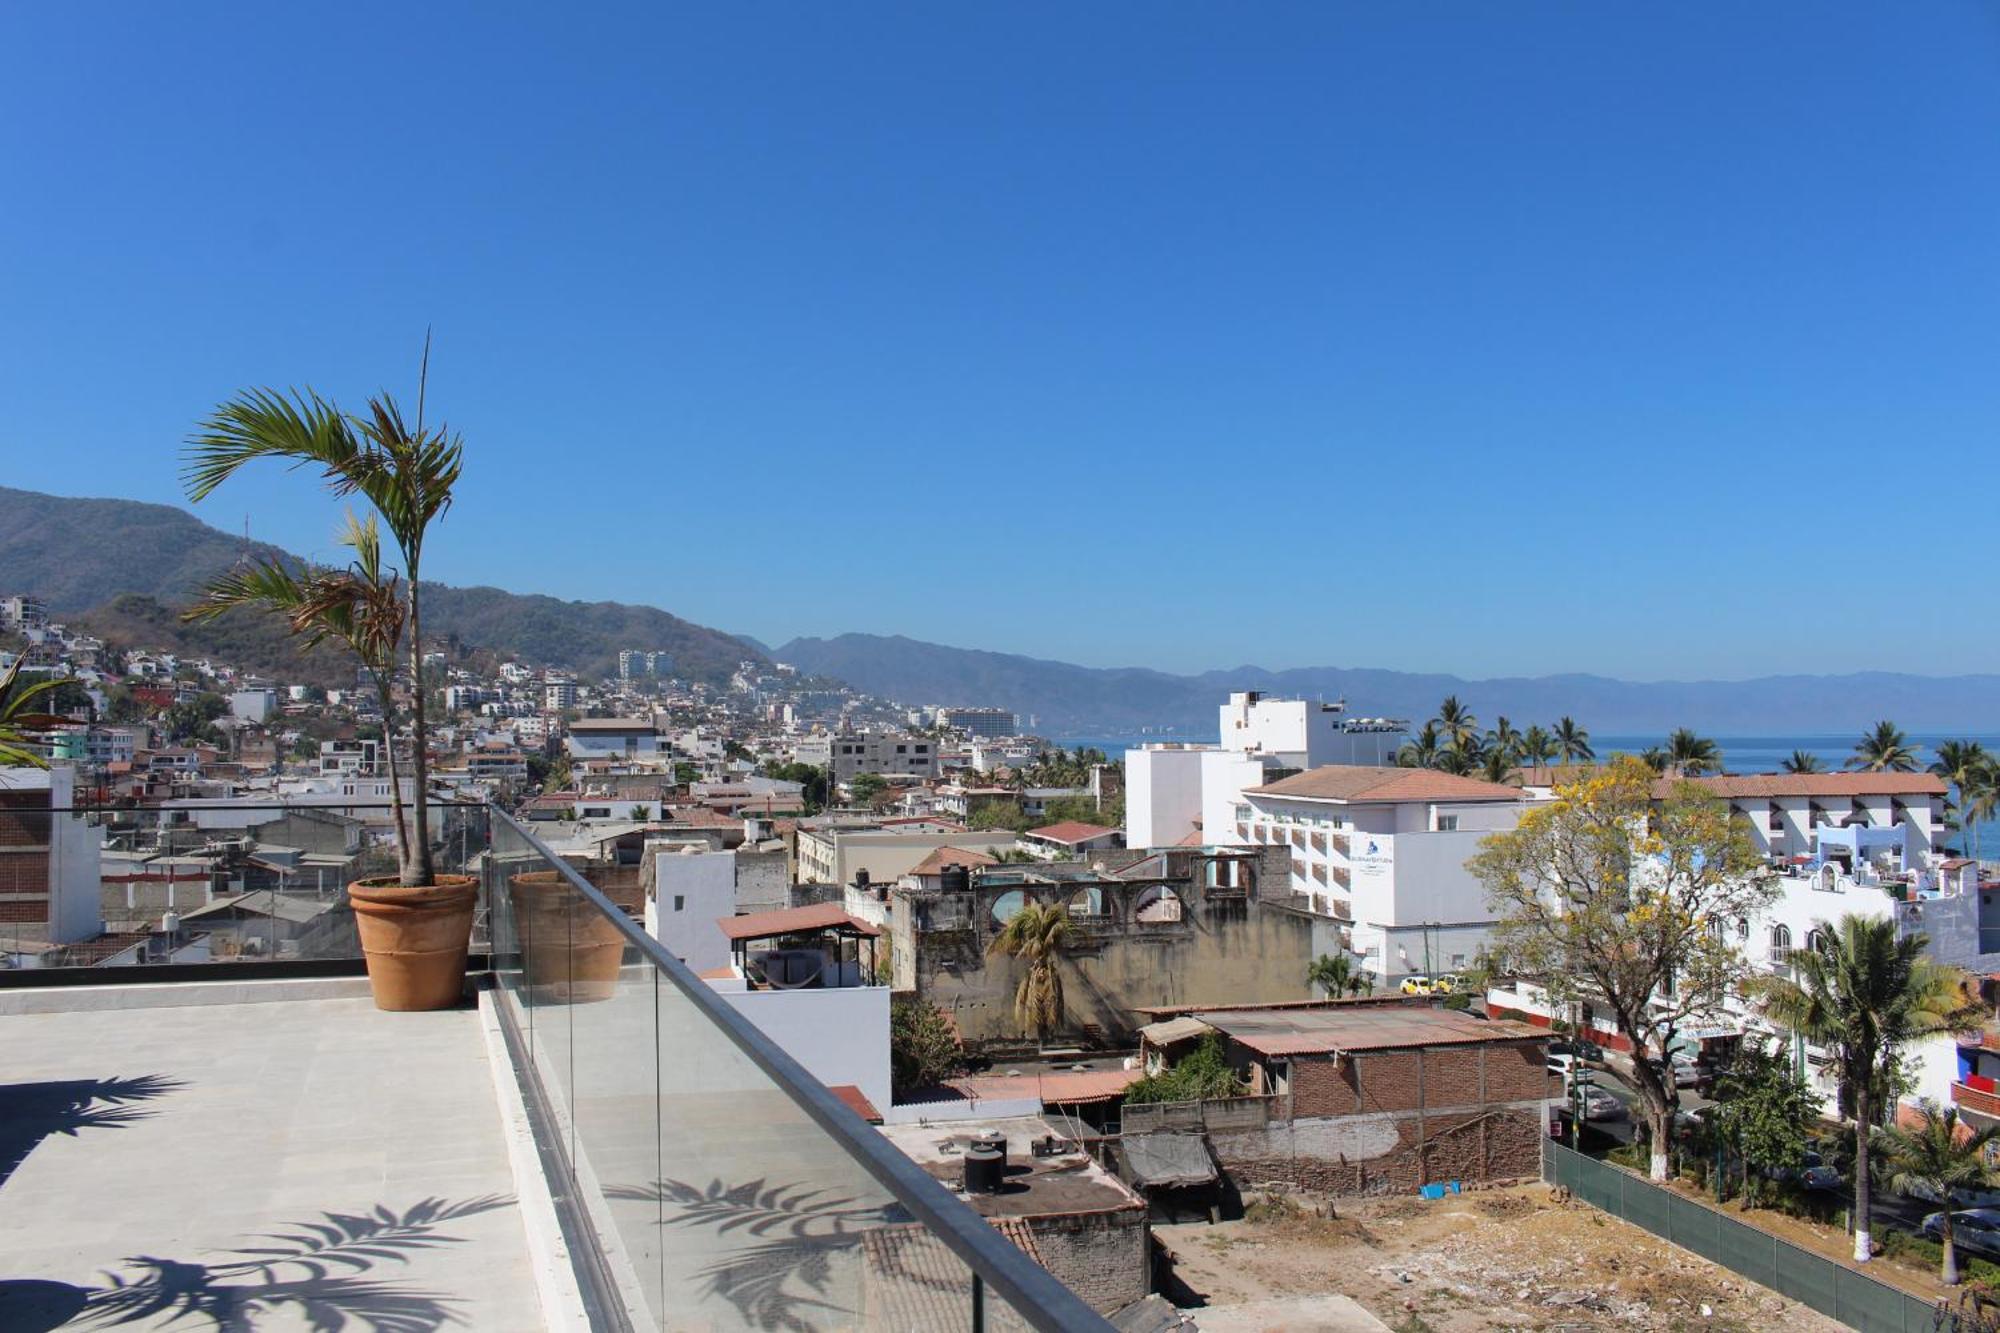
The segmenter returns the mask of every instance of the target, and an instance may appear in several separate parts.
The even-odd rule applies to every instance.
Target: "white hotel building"
[[[1433,974],[1469,966],[1495,923],[1482,885],[1464,866],[1487,834],[1514,827],[1527,803],[1522,789],[1423,769],[1332,764],[1241,792],[1216,843],[1262,846],[1284,844],[1291,850],[1291,887],[1313,911],[1349,923],[1350,946],[1380,986],[1412,974]]]

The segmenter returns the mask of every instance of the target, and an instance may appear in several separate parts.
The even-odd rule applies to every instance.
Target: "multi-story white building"
[[[1159,847],[1194,841],[1217,845],[1230,841],[1220,833],[1230,822],[1240,792],[1291,771],[1334,765],[1383,765],[1391,762],[1408,726],[1399,720],[1348,717],[1344,703],[1270,699],[1257,692],[1236,692],[1219,708],[1219,744],[1211,745],[1176,743],[1156,744],[1126,751],[1126,844],[1132,847]]]
[[[938,710],[937,716],[943,726],[974,736],[991,737],[1005,737],[1017,734],[1017,716],[1009,710],[986,707],[946,707]]]
[[[380,743],[374,739],[320,741],[318,770],[322,776],[375,777],[379,771]]]
[[[844,783],[863,773],[933,777],[938,772],[938,754],[935,741],[905,733],[864,732],[840,733],[830,738],[829,759],[835,782]]]
[[[1527,804],[1521,789],[1423,769],[1333,764],[1242,791],[1225,828],[1203,830],[1210,845],[1288,846],[1291,860],[1291,888],[1314,911],[1348,923],[1351,947],[1380,984],[1409,975],[1448,971],[1470,965],[1495,923],[1482,885],[1465,866],[1487,834],[1514,827]]]
[[[39,598],[26,595],[11,595],[6,597],[0,597],[0,627],[16,632],[45,627],[48,623],[47,605]]]
[[[572,758],[581,760],[614,758],[656,760],[665,758],[668,753],[651,718],[581,718],[570,723],[567,749]]]
[[[280,712],[281,707],[279,693],[273,688],[258,687],[236,690],[230,697],[230,711],[233,716],[246,722],[262,724]]]
[[[543,682],[543,706],[546,711],[558,712],[575,707],[578,701],[578,686],[575,680],[550,676]]]

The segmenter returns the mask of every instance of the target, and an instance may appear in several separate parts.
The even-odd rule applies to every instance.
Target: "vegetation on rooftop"
[[[1124,1097],[1127,1104],[1165,1103],[1228,1098],[1243,1095],[1248,1087],[1228,1065],[1224,1046],[1219,1034],[1209,1033],[1200,1038],[1192,1051],[1159,1073],[1148,1075],[1129,1086]]]

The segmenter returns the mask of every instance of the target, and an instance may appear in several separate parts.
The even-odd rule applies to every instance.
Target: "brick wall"
[[[1422,1184],[1454,1179],[1469,1183],[1534,1176],[1538,1170],[1545,1115],[1537,1106],[1439,1116],[1395,1115],[1299,1120],[1258,1133],[1210,1136],[1219,1161],[1240,1189],[1276,1183],[1337,1195],[1408,1194]]]
[[[1101,1212],[1031,1216],[1026,1219],[1044,1267],[1098,1311],[1106,1314],[1142,1298],[1151,1290],[1149,1240],[1144,1206],[1135,1206]]]

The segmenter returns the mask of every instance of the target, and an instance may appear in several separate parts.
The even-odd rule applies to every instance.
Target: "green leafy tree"
[[[1795,749],[1781,764],[1782,771],[1792,774],[1809,774],[1822,772],[1824,768],[1822,761],[1816,755],[1801,749]]]
[[[1308,987],[1317,987],[1329,998],[1337,998],[1343,995],[1359,995],[1372,990],[1372,977],[1356,964],[1352,956],[1342,953],[1320,955],[1309,964],[1307,971]]]
[[[700,768],[694,763],[684,760],[675,762],[673,768],[675,783],[682,786],[689,786],[701,780]]]
[[[1953,801],[1957,818],[1971,855],[1978,857],[1978,818],[1971,814],[1979,805],[1985,792],[1993,786],[1994,758],[1978,741],[1948,740],[1937,746],[1937,757],[1928,767],[1928,771],[1950,783],[1955,791]],[[1986,814],[1991,814],[1990,798]]]
[[[1588,1004],[1632,1045],[1633,1079],[1650,1127],[1653,1179],[1666,1179],[1670,1121],[1679,1097],[1665,1056],[1687,1025],[1711,1020],[1748,974],[1748,964],[1713,922],[1754,915],[1775,893],[1751,873],[1760,859],[1726,804],[1693,783],[1679,783],[1663,801],[1652,800],[1653,773],[1636,760],[1622,759],[1558,790],[1553,800],[1526,811],[1514,829],[1489,835],[1467,866],[1483,883],[1497,921],[1496,944],[1513,974],[1538,985],[1559,1005]]]
[[[1739,1049],[1729,1068],[1718,1078],[1715,1093],[1715,1119],[1724,1141],[1736,1158],[1746,1164],[1745,1187],[1750,1203],[1757,1204],[1773,1173],[1802,1169],[1811,1127],[1819,1120],[1818,1096],[1787,1059],[1747,1044]]]
[[[1668,768],[1683,776],[1692,777],[1722,770],[1722,752],[1714,740],[1698,735],[1690,729],[1683,727],[1675,730],[1668,738],[1666,746]]]
[[[200,502],[247,465],[265,459],[317,470],[330,491],[338,497],[360,496],[370,504],[400,554],[408,669],[413,688],[412,798],[409,832],[399,831],[399,882],[407,888],[435,883],[428,810],[428,730],[422,661],[421,562],[430,527],[448,511],[463,464],[463,441],[443,426],[427,429],[424,424],[424,386],[427,381],[428,339],[414,430],[406,424],[398,403],[386,393],[369,399],[366,415],[350,415],[308,389],[286,394],[255,388],[216,408],[189,439],[183,476],[189,500]]]
[[[961,1071],[964,1066],[962,1043],[941,1010],[932,1001],[914,996],[901,996],[891,1000],[890,1047],[894,1091],[899,1095],[934,1086]]]
[[[1569,716],[1563,716],[1555,725],[1553,737],[1561,759],[1566,763],[1588,762],[1595,758],[1594,750],[1589,741],[1589,733]]]
[[[861,804],[870,805],[888,789],[889,784],[882,775],[875,773],[860,773],[848,783],[849,790],[854,800]]]
[[[991,954],[1014,958],[1024,966],[1014,994],[1016,1019],[1035,1033],[1038,1043],[1045,1045],[1050,1032],[1062,1026],[1066,1016],[1064,987],[1061,972],[1061,951],[1074,935],[1074,926],[1065,907],[1029,901],[1006,924],[988,947]]]
[[[1023,833],[1037,826],[1037,822],[1025,814],[1018,805],[1010,801],[993,800],[978,806],[972,810],[966,822],[970,829],[978,831],[1007,831]]]
[[[338,541],[355,553],[347,569],[307,567],[297,574],[277,560],[240,567],[208,584],[200,600],[183,615],[190,622],[207,622],[240,607],[282,616],[308,651],[331,639],[345,645],[367,670],[386,724],[394,715],[393,680],[407,613],[395,573],[385,568],[375,519],[357,520],[350,514]],[[399,844],[407,844],[410,836],[395,745],[385,741],[381,747],[387,761],[393,824]],[[224,705],[219,696],[206,696],[219,716]]]
[[[1874,1130],[1873,1146],[1884,1162],[1891,1186],[1902,1194],[1920,1193],[1941,1200],[1942,1282],[1949,1287],[1960,1281],[1955,1250],[1952,1197],[1956,1192],[1988,1188],[1996,1178],[1987,1163],[1989,1149],[2000,1136],[2000,1124],[1976,1128],[1961,1122],[1957,1108],[1940,1105],[1927,1097],[1918,1104],[1918,1123],[1909,1129],[1892,1126]]]
[[[825,768],[798,762],[766,763],[763,770],[764,775],[777,780],[798,783],[801,788],[801,800],[808,813],[816,813],[825,809],[831,797],[831,771]]]
[[[17,655],[0,680],[0,766],[47,768],[47,761],[41,751],[41,738],[49,729],[67,720],[32,705],[54,692],[63,682],[54,678],[25,685],[20,683],[26,655]]]
[[[1228,1098],[1243,1095],[1247,1085],[1227,1063],[1225,1050],[1218,1034],[1210,1033],[1202,1037],[1192,1051],[1170,1067],[1129,1085],[1124,1098],[1128,1104],[1166,1103]]]
[[[1792,978],[1767,977],[1758,986],[1769,1019],[1831,1053],[1839,1077],[1841,1112],[1853,1120],[1855,1136],[1855,1260],[1863,1263],[1871,1257],[1869,1155],[1872,1130],[1890,1102],[1903,1047],[1937,1032],[1974,1030],[1984,1012],[1973,1000],[1969,978],[1958,969],[1931,962],[1925,954],[1928,938],[1917,932],[1898,938],[1894,919],[1847,915],[1831,926],[1819,922],[1808,937],[1808,944],[1789,955]]]
[[[1877,772],[1916,772],[1920,765],[1918,749],[1910,745],[1904,732],[1890,721],[1882,720],[1865,734],[1855,746],[1853,756],[1846,765],[1847,769]]]
[[[228,711],[228,704],[219,694],[203,693],[186,702],[173,704],[161,715],[160,724],[169,745],[187,745],[201,743],[216,745],[223,744],[224,737],[214,721]]]
[[[1438,733],[1447,744],[1454,745],[1462,751],[1467,749],[1479,735],[1477,717],[1454,695],[1449,695],[1441,703],[1438,714],[1434,719]]]

